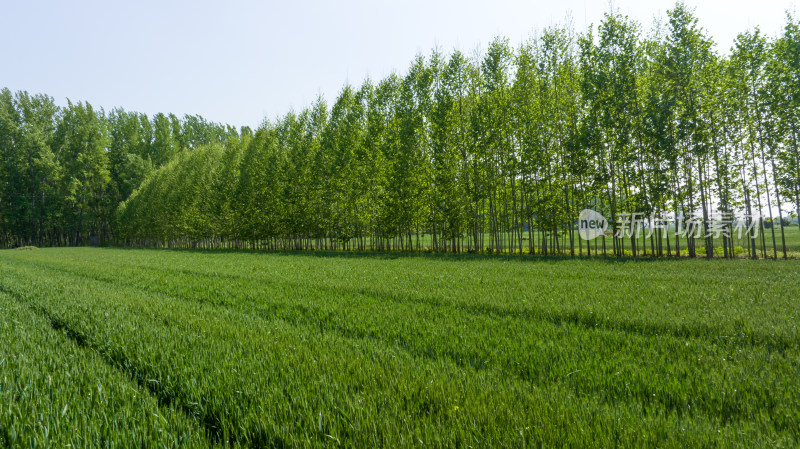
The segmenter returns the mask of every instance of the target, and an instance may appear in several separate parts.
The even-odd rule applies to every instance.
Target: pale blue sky
[[[301,109],[322,93],[330,103],[345,83],[360,84],[367,75],[378,80],[395,70],[403,73],[416,53],[428,53],[435,45],[447,52],[456,47],[469,54],[483,47],[497,35],[509,36],[514,46],[538,29],[561,22],[571,13],[576,30],[583,31],[589,23],[598,23],[609,6],[609,1],[572,0],[552,1],[345,1],[339,2],[305,1],[258,2],[254,1],[137,1],[129,3],[77,1],[0,1],[0,38],[4,44],[0,69],[0,87],[52,95],[58,104],[65,104],[67,98],[88,101],[109,111],[114,105],[150,114],[161,112],[200,114],[209,120],[255,127],[264,117],[275,118],[292,108]],[[781,31],[786,9],[797,9],[800,0],[687,0],[687,5],[696,6],[700,23],[725,51],[737,33],[758,25],[770,36]],[[675,1],[614,0],[615,8],[648,26],[656,15],[663,16]]]

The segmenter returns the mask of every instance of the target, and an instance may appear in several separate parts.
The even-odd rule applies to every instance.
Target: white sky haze
[[[368,76],[376,81],[395,70],[403,74],[417,52],[426,54],[437,45],[445,54],[455,48],[471,54],[499,35],[508,37],[515,46],[538,29],[563,22],[571,15],[576,31],[583,32],[590,23],[597,24],[611,5],[606,1],[573,0],[553,1],[350,1],[212,2],[203,0],[180,2],[159,1],[113,2],[12,1],[0,0],[0,38],[5,44],[0,70],[0,87],[49,94],[62,106],[68,98],[108,109],[118,106],[152,115],[157,112],[203,115],[208,120],[236,125],[256,126],[266,117],[272,119],[292,109],[302,109],[322,93],[330,104],[346,81],[358,85]],[[695,8],[701,25],[725,53],[737,34],[758,25],[770,37],[779,33],[785,22],[785,10],[797,10],[799,0],[764,0],[754,1],[686,0],[686,4]],[[613,7],[649,28],[655,17],[664,17],[675,1],[646,1],[614,0]]]

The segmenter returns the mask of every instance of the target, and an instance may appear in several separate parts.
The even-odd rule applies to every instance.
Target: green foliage
[[[239,134],[235,129],[207,122],[199,117],[187,117],[183,121],[157,113],[152,122],[143,114],[115,109],[107,116],[87,103],[68,103],[66,107],[57,107],[51,97],[20,92],[13,94],[5,88],[0,94],[0,235],[1,247],[35,244],[41,246],[98,244],[113,241],[117,234],[115,217],[118,206],[157,168],[191,147],[180,146],[179,141],[201,146],[216,142],[234,147],[241,144]]]
[[[115,109],[107,116],[82,102],[58,109],[47,96],[0,94],[0,181],[0,235],[5,246],[106,243],[184,247],[225,247],[557,254],[714,257],[716,247],[724,257],[736,257],[736,245],[747,249],[747,257],[790,257],[785,231],[764,225],[800,213],[800,103],[800,24],[788,14],[783,35],[771,41],[756,29],[740,34],[729,56],[720,55],[689,7],[680,2],[644,37],[638,24],[617,11],[579,35],[568,25],[548,28],[513,49],[506,38],[495,38],[484,52],[468,58],[461,53],[418,55],[405,73],[344,87],[329,107],[322,98],[310,107],[264,123],[256,131],[213,124],[198,116],[146,115]],[[671,221],[672,229],[685,228],[693,218],[701,220],[700,237],[653,234],[619,235],[624,213]],[[596,209],[610,220],[613,235],[586,243],[576,234],[576,219],[583,208]],[[725,215],[750,228],[750,233],[735,236],[734,222],[724,224],[725,236],[710,230]]]

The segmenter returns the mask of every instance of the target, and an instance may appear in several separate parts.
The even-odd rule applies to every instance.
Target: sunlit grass
[[[67,347],[98,365],[87,377],[141,391],[143,406],[120,395],[119,404],[131,413],[153,406],[202,437],[204,444],[252,447],[275,446],[509,446],[794,447],[800,435],[800,312],[799,261],[578,259],[436,255],[135,250],[74,248],[0,252],[0,284],[4,303],[53,336],[35,344],[44,357],[61,360]],[[29,416],[47,412],[50,387],[38,380],[30,388],[32,413],[2,415],[25,438],[41,434]],[[116,416],[115,408],[69,395],[69,382],[60,381],[51,389],[71,410]],[[123,448],[126,434],[98,418],[81,435],[106,435]],[[76,430],[57,426],[47,428],[56,441],[66,441]],[[164,431],[173,446],[184,428],[176,424]],[[18,407],[15,395],[2,395],[5,410]],[[24,447],[1,433],[0,442]],[[146,419],[134,420],[132,425],[148,426]],[[11,369],[0,364],[0,377]]]

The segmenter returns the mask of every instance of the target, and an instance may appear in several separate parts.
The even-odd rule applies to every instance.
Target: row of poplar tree
[[[715,249],[727,257],[743,251],[754,257],[786,254],[783,223],[800,213],[800,21],[788,14],[782,34],[771,40],[756,30],[739,34],[729,55],[719,54],[689,9],[679,3],[645,34],[637,23],[618,13],[608,13],[600,25],[578,35],[570,26],[550,27],[514,49],[506,39],[496,38],[482,54],[467,56],[457,51],[416,57],[406,74],[344,88],[330,107],[321,98],[308,108],[262,124],[255,132],[214,127],[212,142],[175,143],[173,150],[161,152],[156,131],[143,137],[145,150],[118,149],[113,131],[94,140],[89,131],[78,132],[80,143],[65,143],[57,125],[49,143],[61,182],[50,185],[48,176],[32,177],[30,191],[47,191],[58,212],[55,241],[72,243],[88,232],[111,237],[118,243],[153,246],[446,251],[583,254],[597,252],[667,255],[712,255]],[[613,230],[624,212],[673,217],[677,229],[687,217],[700,216],[706,232],[716,214],[747,220],[749,234],[740,240],[707,232],[699,239],[659,233],[597,239],[591,248],[576,235],[576,219],[583,208],[595,209],[610,219]],[[33,238],[53,228],[35,225],[34,214],[3,217],[7,238]],[[70,106],[59,114],[58,123],[71,123],[73,108],[79,117],[95,114],[86,106]],[[147,166],[130,179],[114,172],[125,164]],[[119,112],[98,120],[98,136],[111,129]],[[186,134],[187,121],[168,133],[177,142]],[[145,179],[112,217],[113,208],[141,179]],[[86,152],[85,140],[96,143],[96,152]],[[766,238],[765,227],[772,229],[771,250]],[[69,157],[58,155],[73,144]]]
[[[206,145],[240,138],[237,129],[209,122],[198,116],[185,116],[182,120],[173,115],[156,114],[151,120],[143,114],[114,109],[109,114],[94,108],[88,103],[68,103],[66,107],[58,107],[48,95],[31,95],[26,92],[11,93],[7,88],[0,91],[0,247],[31,245],[43,246],[100,244],[113,242],[117,234],[116,217],[118,207],[153,171],[179,154]]]

